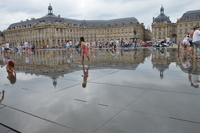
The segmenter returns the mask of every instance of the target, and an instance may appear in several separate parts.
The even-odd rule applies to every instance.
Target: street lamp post
[[[136,36],[137,32],[136,33],[135,27],[133,32],[134,34],[134,38],[135,36],[133,43],[134,41],[134,50],[136,47],[136,38],[137,40]]]
[[[135,28],[134,27],[133,34],[134,34],[133,38],[129,38],[132,39],[133,39],[133,41],[134,45],[133,45],[135,50],[136,48],[137,50],[137,39],[140,39],[136,37],[137,32]]]

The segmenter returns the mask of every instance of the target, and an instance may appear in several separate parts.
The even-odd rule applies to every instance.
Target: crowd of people
[[[194,26],[190,33],[187,34],[184,38],[181,44],[182,60],[182,65],[184,69],[187,69],[188,73],[188,81],[190,82],[191,86],[195,88],[199,88],[200,78],[199,80],[200,70],[200,60],[199,62],[200,56],[200,28],[197,24],[196,26]]]
[[[200,28],[197,24],[196,26],[194,26],[190,33],[187,34],[184,38],[181,44],[182,48],[183,51],[184,49],[187,53],[188,57],[194,57],[196,59],[200,59],[200,49],[199,51],[200,47]]]

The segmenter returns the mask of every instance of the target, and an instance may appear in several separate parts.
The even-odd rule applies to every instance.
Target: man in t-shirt
[[[200,50],[198,50],[200,48],[200,27],[199,26],[196,26],[196,30],[194,31],[194,33],[193,33],[193,42],[195,46],[195,53],[196,53],[196,56],[200,55],[198,54],[198,51],[200,51]],[[197,51],[198,50],[198,51]]]
[[[170,42],[170,38],[167,37],[166,39],[166,43],[169,47]]]
[[[5,55],[8,56],[9,54],[10,46],[9,48],[10,45],[7,41],[5,44],[4,52],[5,50]]]
[[[30,47],[27,41],[24,42],[24,47],[27,52],[30,48]]]

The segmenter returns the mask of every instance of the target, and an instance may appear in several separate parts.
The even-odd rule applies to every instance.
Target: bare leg
[[[82,60],[81,63],[84,63],[84,56],[82,56]]]
[[[90,62],[90,59],[88,55],[87,57],[89,62]]]

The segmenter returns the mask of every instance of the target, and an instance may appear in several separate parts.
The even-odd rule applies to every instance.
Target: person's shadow
[[[82,68],[83,72],[83,76],[82,74],[83,80],[82,87],[85,88],[87,84],[87,80],[89,76],[88,71],[89,73],[90,64],[88,64],[87,68],[85,68],[85,64],[84,63]]]
[[[0,105],[4,99],[4,95],[5,91],[3,89],[2,94],[0,101]]]

